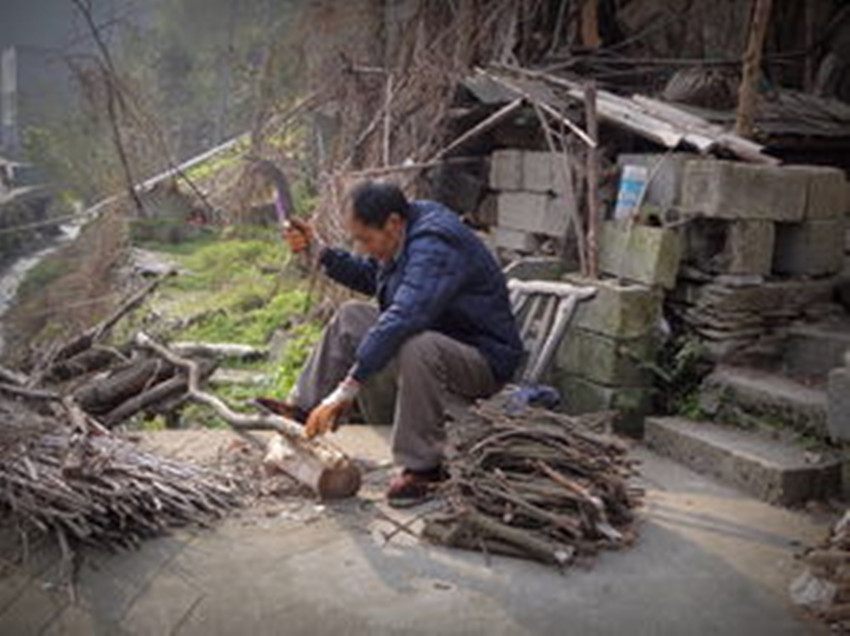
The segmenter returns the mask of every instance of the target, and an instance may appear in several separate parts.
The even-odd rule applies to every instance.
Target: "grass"
[[[224,362],[228,368],[249,370],[266,375],[266,382],[251,386],[231,385],[218,387],[215,392],[235,408],[259,395],[268,395],[283,399],[292,387],[305,360],[320,334],[322,325],[304,319],[310,303],[305,279],[290,266],[291,255],[275,229],[253,227],[241,228],[206,235],[178,244],[145,242],[142,246],[146,249],[168,255],[185,272],[164,282],[150,308],[167,322],[178,326],[159,336],[173,340],[243,343],[258,346],[267,345],[276,331],[283,329],[285,336],[280,356],[275,361]],[[206,407],[192,404],[183,408],[183,419],[193,425],[217,428],[224,424]],[[144,315],[135,319],[144,323]]]

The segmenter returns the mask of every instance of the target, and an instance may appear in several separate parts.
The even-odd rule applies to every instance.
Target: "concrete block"
[[[831,371],[829,375],[827,394],[827,426],[831,438],[836,441],[850,441],[850,364],[848,366]]]
[[[807,180],[807,192],[804,218],[817,220],[838,219],[846,215],[847,207],[848,184],[843,171],[836,168],[820,166],[787,166],[785,170],[797,172],[805,175]]]
[[[658,453],[672,458],[703,474],[709,474],[729,484],[742,489],[767,502],[786,505],[800,504],[812,499],[824,499],[838,494],[841,487],[841,460],[828,454],[814,463],[804,447],[775,439],[767,435],[726,425],[692,421],[677,417],[655,418],[646,418],[644,442]]]
[[[522,190],[523,152],[515,150],[500,150],[493,153],[491,157],[490,174],[490,184],[493,189],[511,191]]]
[[[681,197],[683,175],[686,162],[699,156],[689,153],[643,153],[637,154],[625,153],[618,156],[617,164],[620,169],[628,165],[644,166],[652,177],[648,183],[644,197],[644,204],[667,210],[679,206]]]
[[[776,166],[756,165],[730,161],[712,160],[691,160],[685,164],[682,194],[682,208],[686,213],[703,215],[715,218],[740,219],[759,219],[789,222],[802,221],[805,215],[808,180],[807,174],[798,170],[790,170]]]
[[[526,232],[497,226],[491,229],[491,234],[494,245],[498,248],[507,249],[522,253],[533,253],[539,246],[539,241],[535,236]]]
[[[816,276],[840,273],[844,263],[844,246],[846,222],[843,218],[835,220],[815,220],[792,224],[778,224],[776,230],[776,242],[774,252],[773,269],[775,273],[787,275],[803,275]]]
[[[560,238],[565,236],[568,223],[568,212],[564,200],[552,197],[547,193],[521,192],[503,192],[499,194],[497,208],[498,225],[505,228]]]
[[[570,328],[562,340],[556,359],[556,368],[570,375],[578,375],[595,382],[610,386],[651,386],[653,377],[648,365],[654,362],[657,348],[656,339],[651,336],[629,339],[614,339],[582,328]]]
[[[642,434],[643,418],[651,410],[652,390],[645,387],[612,387],[594,382],[580,376],[561,373],[555,375],[556,386],[561,392],[566,413],[575,414],[610,411],[615,411],[619,414],[615,424],[615,432],[638,437]]]
[[[668,289],[675,287],[682,251],[682,241],[679,233],[672,230],[618,221],[611,221],[602,224],[600,235],[600,267],[603,273],[652,286],[658,285]]]
[[[770,221],[746,219],[733,221],[729,225],[728,232],[724,248],[725,264],[724,273],[739,275],[749,275],[768,276],[771,271],[775,246],[775,224]]]
[[[546,193],[554,189],[553,155],[548,152],[525,152],[523,155],[522,181],[523,189],[529,191]]]
[[[684,261],[702,272],[732,276],[763,277],[771,274],[775,242],[775,224],[771,221],[751,219],[726,220],[722,219],[695,219],[686,226],[684,236]]]
[[[663,292],[659,289],[637,284],[627,283],[619,284],[613,279],[592,280],[576,274],[568,274],[563,279],[579,286],[593,286],[598,290],[595,297],[579,304],[573,322],[573,326],[618,339],[630,339],[652,334],[658,326],[661,315]]]

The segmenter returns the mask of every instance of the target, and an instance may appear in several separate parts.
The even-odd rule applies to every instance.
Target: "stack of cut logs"
[[[639,503],[640,490],[629,486],[627,481],[633,472],[623,444],[606,434],[594,432],[606,415],[578,418],[536,409],[527,409],[515,415],[509,415],[500,401],[495,398],[458,417],[449,427],[449,478],[444,488],[448,506],[427,518],[423,534],[427,539],[440,544],[532,559],[559,566],[592,556],[604,548],[618,548],[632,544],[635,537],[633,508]]]

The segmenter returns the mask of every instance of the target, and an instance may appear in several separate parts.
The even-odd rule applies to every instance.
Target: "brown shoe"
[[[386,494],[388,505],[397,508],[409,508],[425,502],[433,496],[440,482],[446,478],[441,469],[420,472],[405,469],[392,480]]]
[[[287,418],[293,420],[302,424],[306,423],[309,413],[296,405],[287,402],[265,397],[258,397],[253,400],[255,404],[270,412]]]

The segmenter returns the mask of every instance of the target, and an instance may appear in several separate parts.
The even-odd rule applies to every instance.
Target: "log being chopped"
[[[426,539],[444,545],[532,559],[563,567],[580,558],[593,556],[602,549],[616,549],[631,545],[636,536],[634,508],[639,504],[639,492],[629,486],[628,481],[634,471],[625,446],[613,437],[594,431],[607,416],[575,417],[529,408],[517,415],[509,415],[503,407],[503,400],[494,398],[473,408],[450,423],[448,430],[447,467],[449,477],[442,490],[447,502],[447,510],[442,510],[427,518],[423,534]]]

